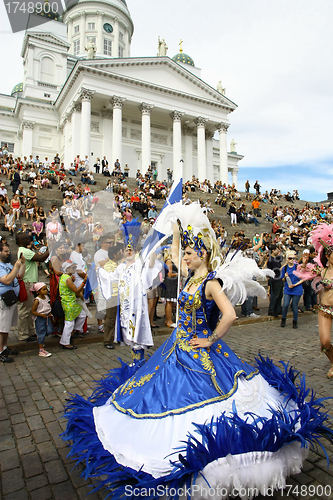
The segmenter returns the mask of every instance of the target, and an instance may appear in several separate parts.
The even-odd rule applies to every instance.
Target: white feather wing
[[[255,296],[265,298],[266,294],[265,288],[256,280],[265,280],[269,276],[274,276],[274,272],[270,270],[263,270],[258,267],[255,260],[245,257],[239,252],[235,255],[228,255],[226,260],[220,267],[216,269],[216,278],[220,278],[223,282],[223,290],[231,302],[234,306],[238,303],[243,303],[248,297]]]

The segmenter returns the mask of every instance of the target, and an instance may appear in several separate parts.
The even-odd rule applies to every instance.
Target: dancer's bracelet
[[[214,343],[220,339],[219,335],[217,334],[216,329],[207,339],[209,342]]]

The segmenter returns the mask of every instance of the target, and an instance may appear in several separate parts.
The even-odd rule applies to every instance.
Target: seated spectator
[[[254,216],[250,210],[247,217],[248,223],[254,223],[255,225],[256,226],[260,224],[258,220]]]
[[[102,175],[103,174],[105,176],[109,176],[111,175],[109,170],[109,166],[107,165],[105,165],[103,169]]]
[[[0,196],[4,196],[3,197],[8,205],[9,205],[8,195],[7,193],[7,189],[5,187],[5,183],[3,182],[1,182],[0,189]]]
[[[11,235],[14,235],[14,232],[16,228],[15,219],[15,213],[14,213],[12,208],[10,208],[8,214],[5,215],[4,221],[5,229],[8,230]]]
[[[27,202],[31,202],[36,200],[37,202],[37,197],[36,192],[33,187],[34,186],[30,186],[29,190],[28,191],[26,197],[27,195]]]
[[[33,184],[37,174],[36,173],[36,172],[32,167],[28,173],[28,182]]]
[[[16,218],[16,220],[19,220],[20,211],[21,207],[20,201],[18,196],[19,195],[15,193],[12,200],[11,199],[10,205]]]
[[[75,176],[76,176],[76,172],[75,165],[72,163],[71,163],[69,168],[68,170],[70,175]]]
[[[115,163],[114,164],[114,168],[112,174],[112,176],[121,176],[122,174],[120,165],[119,160],[120,159],[116,159]]]
[[[151,205],[151,207],[149,211],[148,212],[148,219],[153,219],[155,220],[158,215],[157,210],[156,212],[156,207],[155,205]]]
[[[28,221],[29,220],[29,216],[31,221],[35,220],[34,219],[34,206],[32,201],[28,201],[25,208],[24,215]]]
[[[81,181],[84,185],[87,182],[88,178],[88,174],[85,170],[81,172]]]
[[[39,215],[37,215],[37,220],[33,222],[32,226],[33,228],[33,234],[35,234],[36,238],[39,242],[43,243],[43,233],[44,225]]]
[[[93,177],[93,174],[90,172],[88,172],[87,177],[87,183],[93,185],[97,184],[96,183],[96,182]]]

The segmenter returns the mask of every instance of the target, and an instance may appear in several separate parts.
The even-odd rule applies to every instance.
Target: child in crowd
[[[52,333],[53,327],[52,329],[51,317],[52,319],[50,300],[48,294],[48,290],[46,284],[42,282],[39,282],[34,284],[30,290],[36,297],[31,310],[31,314],[34,316],[36,332],[37,334],[39,346],[39,357],[50,357],[51,353],[45,350],[44,342],[45,338],[48,334]]]

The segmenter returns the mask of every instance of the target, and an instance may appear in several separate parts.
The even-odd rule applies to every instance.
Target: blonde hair
[[[171,261],[172,259],[171,251],[169,249],[165,249],[164,252],[164,262],[165,262],[170,259]]]
[[[202,232],[202,240],[206,249],[208,258],[207,267],[209,271],[213,271],[222,264],[223,260],[222,254],[221,254],[219,245],[215,239],[213,239],[209,231],[204,229]]]

